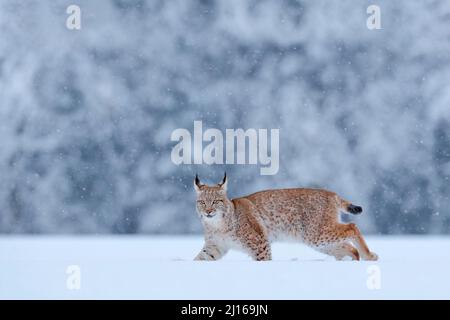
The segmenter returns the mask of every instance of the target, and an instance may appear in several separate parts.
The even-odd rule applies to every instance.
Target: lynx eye
[[[221,200],[215,200],[214,199],[213,204],[223,204],[223,201]]]
[[[203,206],[204,204],[205,206],[205,202],[202,200],[198,200],[197,202],[198,204]]]

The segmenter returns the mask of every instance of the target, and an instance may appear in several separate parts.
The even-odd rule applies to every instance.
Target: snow
[[[273,244],[273,262],[254,262],[240,252],[230,252],[223,260],[216,262],[197,262],[192,260],[202,245],[202,238],[198,236],[26,236],[0,236],[0,299],[151,299],[450,299],[450,237],[410,236],[367,236],[368,246],[381,257],[377,262],[335,261],[300,244],[288,243]],[[78,266],[80,271],[80,290],[69,290],[66,283],[71,275],[66,273],[69,266]]]

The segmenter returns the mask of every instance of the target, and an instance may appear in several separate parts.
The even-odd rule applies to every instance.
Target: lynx
[[[369,250],[357,226],[353,223],[346,224],[340,223],[338,217],[340,211],[357,215],[362,212],[362,208],[342,199],[336,194],[327,190],[301,188],[266,190],[236,199],[228,199],[227,194],[227,178],[226,173],[221,183],[211,186],[201,183],[196,174],[194,185],[197,195],[196,209],[203,225],[205,234],[205,245],[194,260],[217,260],[221,258],[231,249],[237,249],[245,252],[258,261],[271,260],[271,243],[278,240],[294,240],[305,244],[325,254],[334,256],[338,261],[348,257],[352,260],[378,260],[377,255]]]

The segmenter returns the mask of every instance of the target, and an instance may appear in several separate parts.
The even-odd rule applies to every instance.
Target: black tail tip
[[[359,214],[363,211],[361,206],[357,206],[352,204],[350,204],[347,209],[349,213],[355,214]]]

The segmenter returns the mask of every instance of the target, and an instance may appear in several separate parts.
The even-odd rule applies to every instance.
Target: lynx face
[[[203,218],[207,219],[211,219],[215,217],[223,217],[227,210],[230,204],[226,194],[226,177],[225,175],[223,182],[217,185],[211,186],[201,184],[197,176],[194,182],[194,187],[197,193],[197,197],[196,206],[198,214]]]

